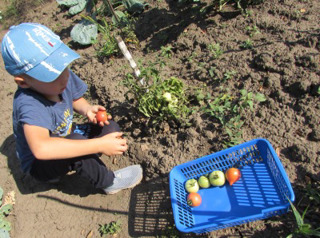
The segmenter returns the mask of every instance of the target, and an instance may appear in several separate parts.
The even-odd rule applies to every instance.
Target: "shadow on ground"
[[[177,39],[184,31],[189,25],[194,24],[198,26],[202,29],[206,29],[209,25],[214,23],[208,18],[208,14],[216,14],[215,12],[211,12],[212,6],[207,7],[205,3],[188,3],[182,4],[177,1],[167,0],[170,10],[161,8],[154,8],[150,10],[143,13],[138,19],[135,23],[136,31],[137,36],[140,42],[150,38],[146,48],[155,50],[159,50],[163,46],[169,43],[175,42]]]

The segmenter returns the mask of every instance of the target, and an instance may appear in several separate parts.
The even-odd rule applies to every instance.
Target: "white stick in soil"
[[[127,48],[124,42],[120,36],[116,36],[116,39],[118,43],[118,45],[120,49],[125,57],[129,62],[131,67],[134,71],[136,77],[139,78],[141,72],[140,71],[137,67],[137,65],[128,49]],[[140,83],[143,85],[144,85],[144,78],[140,79]]]

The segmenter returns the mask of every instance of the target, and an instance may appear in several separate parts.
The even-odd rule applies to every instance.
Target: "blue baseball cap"
[[[59,36],[54,33],[48,28],[40,24],[34,23],[22,23],[18,25],[10,27],[9,31],[7,32],[2,41],[2,55],[6,70],[12,75],[17,75],[26,74],[37,80],[44,82],[51,82],[55,80],[71,62],[80,57],[76,52],[72,50],[61,41]]]

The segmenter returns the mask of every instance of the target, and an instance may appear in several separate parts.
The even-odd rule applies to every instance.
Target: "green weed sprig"
[[[100,46],[97,50],[97,56],[100,57],[109,57],[109,56],[118,54],[120,51],[116,40],[112,32],[112,26],[105,20],[107,19],[103,19],[101,24],[89,16],[83,16],[83,18],[93,23],[98,26],[98,30],[102,35],[102,39],[99,43]],[[96,41],[92,43],[98,43],[97,39]]]
[[[254,103],[258,103],[266,101],[266,97],[263,94],[259,93],[254,94],[251,92],[246,91],[248,90],[243,89],[241,90],[240,91],[241,95],[240,100],[240,106],[241,110],[246,109],[244,108],[249,107],[253,112],[253,109]]]
[[[215,43],[217,44],[210,44],[209,43],[208,48],[211,53],[213,57],[213,59],[217,59],[218,58],[224,53],[219,43]]]
[[[240,46],[240,48],[245,49],[252,49],[253,47],[253,41],[250,39],[248,39],[244,41]]]
[[[225,82],[231,79],[235,76],[237,75],[237,71],[231,70],[233,71],[228,71],[224,73],[224,78],[223,76],[222,82]]]
[[[256,34],[260,34],[260,32],[259,28],[255,25],[253,26],[247,26],[246,28],[247,34],[251,37],[255,36]]]
[[[105,235],[114,235],[120,232],[122,228],[121,227],[121,222],[119,221],[113,221],[111,222],[103,225],[99,224],[99,228],[98,230],[100,233],[101,237]]]
[[[316,228],[317,229],[312,229],[311,225],[304,222],[304,218],[308,209],[309,206],[305,209],[302,215],[299,212],[290,200],[289,198],[288,200],[289,202],[292,210],[294,214],[296,221],[297,227],[294,231],[294,232],[288,235],[287,238],[290,238],[298,236],[313,236],[320,237],[320,227]]]
[[[10,213],[12,211],[14,202],[14,194],[13,192],[9,193],[3,200],[3,190],[0,186],[0,233],[3,233],[7,235],[7,237],[9,237],[8,233],[11,229],[11,225],[10,222],[5,219]]]
[[[165,47],[166,46],[161,46],[161,51],[160,55],[166,58],[170,59],[173,53],[172,48],[173,47],[169,46]]]

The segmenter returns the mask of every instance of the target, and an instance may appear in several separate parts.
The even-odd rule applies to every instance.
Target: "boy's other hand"
[[[95,124],[99,124],[100,126],[109,125],[109,121],[107,121],[112,119],[111,115],[108,115],[108,113],[105,121],[98,121],[96,117],[97,113],[100,111],[106,111],[106,110],[103,106],[97,105],[90,105],[90,107],[88,109],[86,114],[90,122],[94,123]]]
[[[99,144],[100,148],[99,149],[100,153],[102,153],[109,156],[117,155],[121,155],[128,149],[127,140],[122,137],[123,133],[119,132],[113,132],[115,133],[111,133],[99,138],[99,139],[102,143]]]

